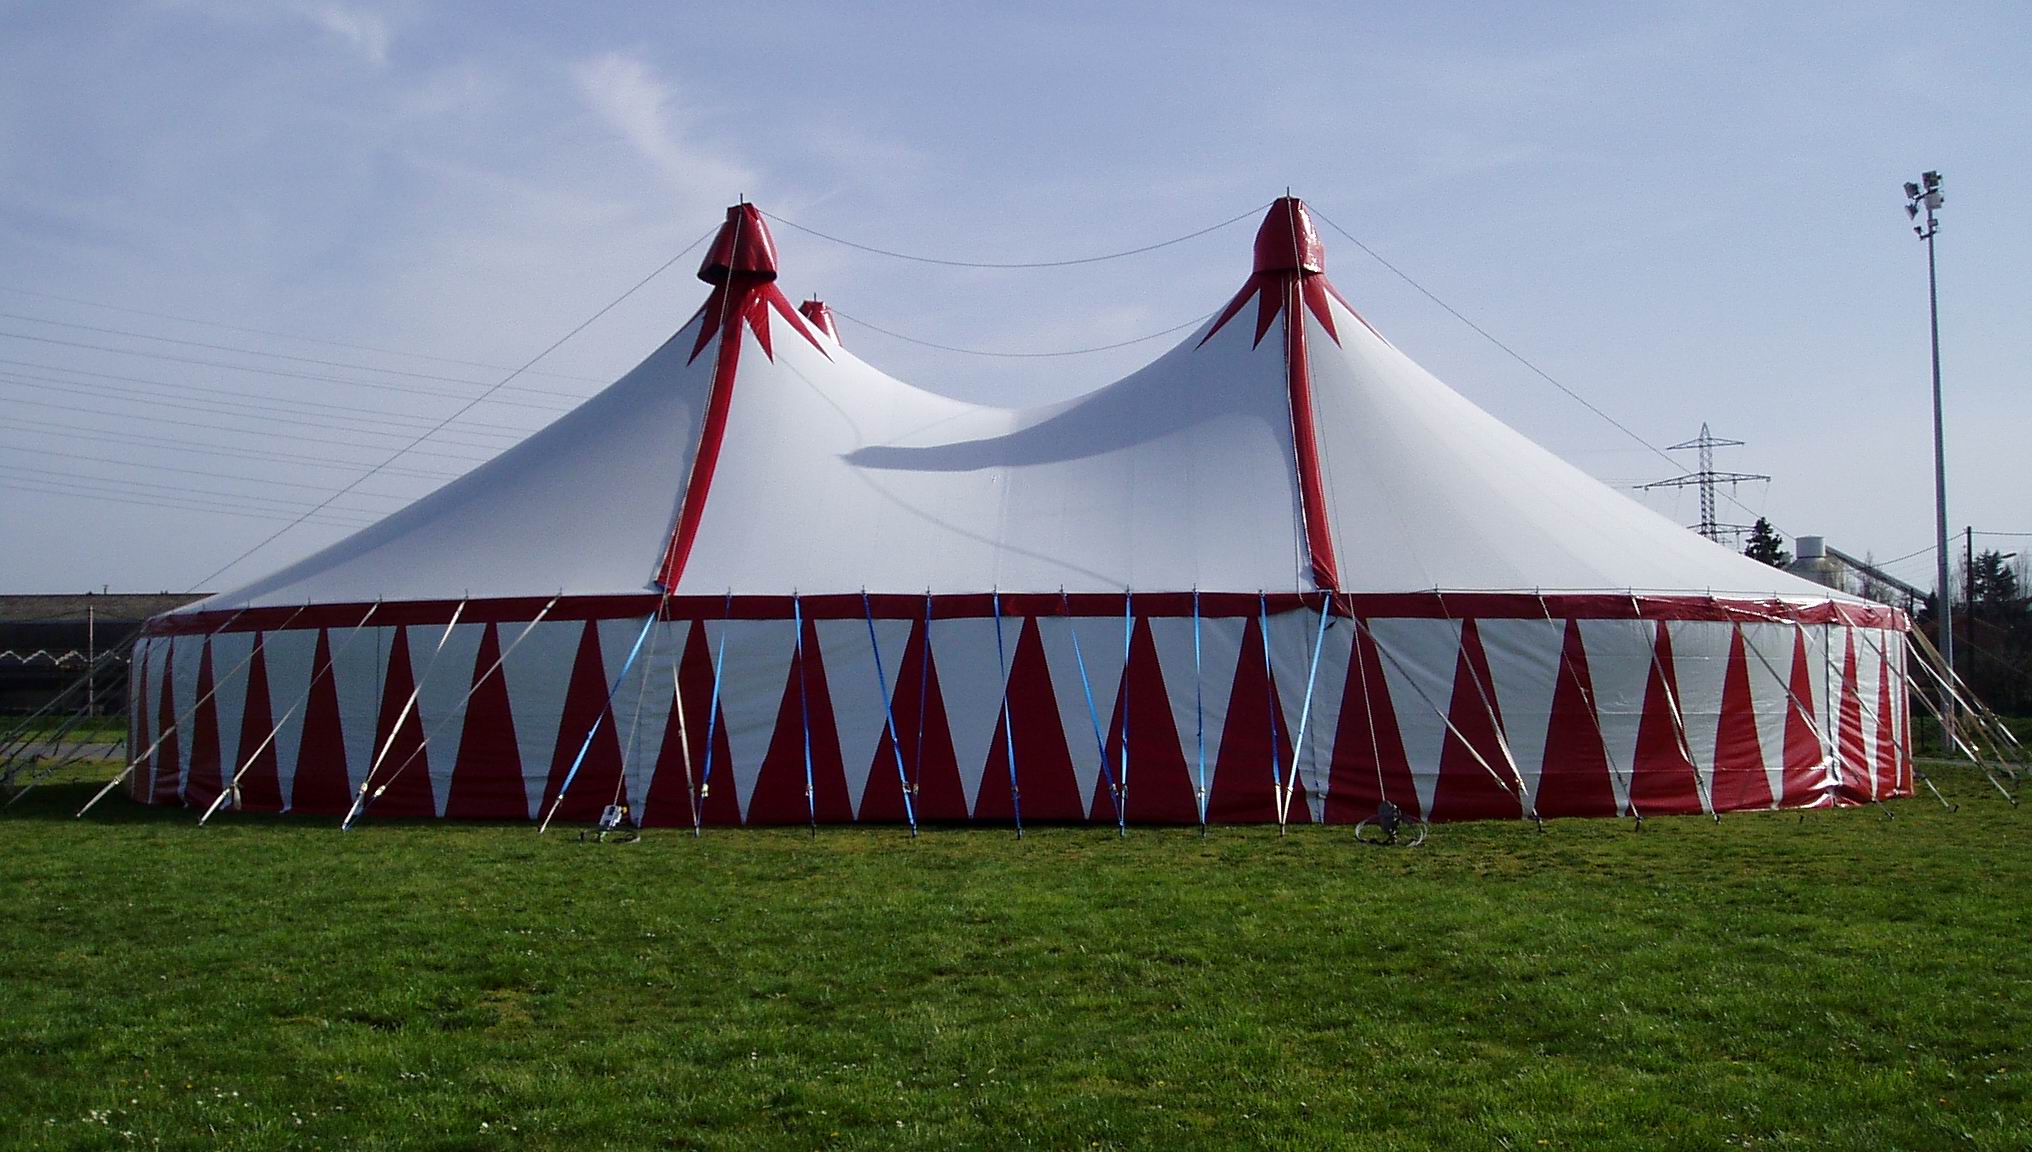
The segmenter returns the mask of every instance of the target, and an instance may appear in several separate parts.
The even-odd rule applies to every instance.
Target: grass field
[[[1926,798],[1873,809],[1620,823],[1443,826],[1417,851],[1358,848],[1344,830],[1139,830],[1035,829],[1022,841],[995,831],[860,829],[650,835],[637,845],[585,845],[557,829],[372,823],[342,835],[327,824],[224,817],[212,827],[112,799],[84,823],[66,818],[91,791],[83,782],[39,789],[0,820],[0,1146],[12,1148],[1310,1147],[1314,1148],[2032,1148],[2032,813],[2013,813],[1978,777],[1942,772],[1957,815]]]

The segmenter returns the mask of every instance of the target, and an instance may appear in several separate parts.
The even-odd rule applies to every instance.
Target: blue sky
[[[448,412],[568,331],[714,224],[741,193],[783,217],[871,245],[962,259],[1029,260],[1088,255],[1179,236],[1293,191],[1448,302],[1654,445],[1688,439],[1701,423],[1748,442],[1720,466],[1774,475],[1722,509],[1888,560],[1927,547],[1933,534],[1924,252],[1904,223],[1899,185],[1931,166],[1948,179],[1940,242],[1953,524],[2032,532],[2020,451],[2029,419],[2032,152],[2032,15],[2021,5],[1023,5],[545,5],[195,1],[0,5],[0,539],[0,590],[187,589]],[[864,254],[778,227],[786,291],[826,295],[846,315],[940,344],[1018,352],[1092,347],[1162,330],[1217,308],[1247,274],[1252,220],[1142,257],[1043,272],[937,268]],[[467,468],[636,362],[690,314],[704,294],[687,258],[599,321],[490,404],[212,583],[232,584],[321,546]],[[1589,471],[1621,486],[1669,474],[1669,467],[1327,230],[1329,273],[1384,334],[1468,396]],[[1086,391],[1148,361],[1167,341],[1059,360],[969,357],[900,342],[849,321],[842,333],[859,354],[904,379],[975,399],[1018,404]],[[1691,492],[1650,500],[1682,521],[1697,515]],[[1894,570],[1930,584],[1928,554]]]

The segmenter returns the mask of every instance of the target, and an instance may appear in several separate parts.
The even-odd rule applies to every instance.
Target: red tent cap
[[[1274,202],[1259,229],[1255,243],[1255,271],[1259,273],[1288,273],[1315,274],[1324,272],[1324,249],[1303,202],[1296,197],[1284,196]]]
[[[714,284],[725,283],[731,271],[751,275],[767,282],[777,278],[776,254],[772,237],[755,205],[743,202],[728,208],[727,219],[710,247],[698,272],[699,279]]]
[[[815,326],[838,342],[839,338],[833,312],[825,302],[815,297],[801,303],[798,307],[799,313]]]

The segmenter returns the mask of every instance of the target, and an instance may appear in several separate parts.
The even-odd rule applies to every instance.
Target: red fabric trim
[[[682,715],[678,710],[680,696],[676,685],[670,691],[670,713],[637,821],[647,827],[692,827],[694,792],[703,778],[709,733],[716,765],[731,764],[731,752],[724,723],[711,723],[712,660],[703,627],[691,627],[678,660],[677,678],[681,686]],[[691,754],[688,774],[684,753],[688,745]],[[660,691],[662,686],[651,684],[650,691]]]
[[[1278,819],[1273,761],[1280,777],[1290,772],[1292,733],[1286,731],[1273,673],[1264,659],[1264,638],[1258,617],[1252,616],[1245,623],[1217,760],[1211,775],[1207,817],[1210,823],[1275,823]],[[1310,819],[1305,813],[1296,813],[1301,823]],[[1190,809],[1181,823],[1195,818]]]
[[[197,677],[195,710],[189,722],[193,725],[190,761],[186,768],[184,803],[194,808],[207,809],[223,788],[222,777],[219,723],[215,695],[212,644],[207,640],[201,654]]]
[[[289,803],[289,811],[316,814],[344,815],[352,801],[329,630],[319,630]]]
[[[747,824],[754,825],[852,822],[854,815],[846,782],[815,623],[804,621],[801,652],[790,660],[771,739],[747,807]],[[807,796],[805,717],[810,715],[810,800]]]
[[[1853,633],[1845,630],[1845,651],[1839,688],[1836,746],[1841,778],[1836,794],[1837,803],[1850,804],[1868,803],[1873,797],[1872,765],[1865,753],[1862,713]]]
[[[466,705],[460,745],[451,778],[445,809],[446,818],[490,820],[528,820],[528,802],[506,678],[499,664],[502,653],[497,624],[488,623],[476,653],[473,685]]]
[[[374,772],[367,782],[369,795],[362,810],[376,817],[434,817],[438,814],[425,746],[425,734],[419,707],[409,702],[417,689],[413,674],[407,626],[399,626],[394,630],[371,756],[380,756],[378,771],[371,757],[367,767]],[[379,797],[373,795],[375,788],[386,788]]]
[[[1874,782],[1880,797],[1901,794],[1892,708],[1893,704],[1890,665],[1887,653],[1880,651],[1878,657],[1880,663],[1878,700],[1875,705],[1877,728],[1876,773]]]
[[[1000,713],[974,810],[974,820],[1007,821],[1015,816],[1008,767],[1009,731],[1017,732],[1016,759],[1022,818],[1026,821],[1082,821],[1087,816],[1059,712],[1036,619],[1025,619],[1015,644],[1006,691],[1006,717]]]
[[[240,773],[240,784],[233,804],[241,811],[267,813],[280,812],[283,806],[280,786],[278,757],[271,734],[275,728],[265,658],[265,637],[257,633],[247,669],[248,680],[237,756],[241,761],[228,774]],[[252,751],[259,746],[258,756]]]
[[[1393,802],[1414,818],[1420,814],[1420,803],[1401,738],[1378,646],[1366,626],[1359,628],[1349,666],[1330,771],[1325,814],[1328,823],[1355,823],[1374,816],[1383,801]]]
[[[551,763],[537,812],[539,819],[549,814],[582,747],[585,754],[555,817],[570,823],[594,823],[608,803],[631,804],[623,779],[619,740],[608,700],[610,685],[601,650],[596,621],[585,622],[569,680]]]
[[[1335,617],[1442,619],[1571,619],[1830,623],[1904,631],[1909,623],[1900,610],[1884,605],[1824,601],[1801,605],[1783,601],[1617,593],[1533,593],[1452,592],[1332,593],[1330,610]],[[666,620],[787,620],[793,615],[791,595],[711,595],[660,596],[646,593],[561,597],[545,619],[564,621],[643,616],[660,608]],[[368,601],[162,615],[148,621],[148,636],[355,626],[369,605]],[[1002,593],[1005,615],[1121,618],[1121,593]],[[535,618],[551,597],[533,596],[467,600],[461,620],[474,623],[525,623]],[[462,602],[456,599],[382,603],[372,622],[380,626],[446,624]],[[862,619],[863,599],[856,592],[803,596],[804,616],[813,619]],[[991,593],[959,593],[933,597],[933,619],[991,617]],[[1258,593],[1201,592],[1201,615],[1207,618],[1247,617],[1258,613]],[[1139,617],[1191,617],[1192,592],[1138,592],[1134,600]],[[922,619],[924,594],[873,593],[868,600],[876,619]],[[1316,613],[1328,593],[1269,593],[1266,605],[1273,614],[1302,609]]]
[[[180,743],[174,699],[174,648],[163,657],[161,683],[155,688],[158,695],[158,723],[156,734],[160,741],[152,758],[153,766],[148,802],[155,805],[178,804],[181,780]]]
[[[1818,728],[1816,699],[1804,631],[1794,628],[1795,645],[1789,680],[1779,803],[1786,807],[1817,806],[1825,801],[1830,785],[1829,770],[1825,763],[1827,756]]]
[[[1486,654],[1473,619],[1462,622],[1459,651],[1447,719],[1449,727],[1442,744],[1431,817],[1434,821],[1515,818],[1523,816],[1523,798],[1512,793],[1517,783],[1509,778],[1512,769],[1500,743],[1502,719]]]
[[[1674,714],[1674,703],[1680,700],[1668,627],[1661,621],[1656,626],[1655,659],[1651,661],[1631,776],[1631,804],[1640,816],[1701,813],[1702,809],[1694,768]]]
[[[152,783],[152,755],[146,753],[149,742],[146,712],[154,703],[150,696],[147,672],[147,655],[153,641],[143,640],[137,642],[130,658],[131,680],[129,688],[129,748],[144,753],[133,762],[126,786],[128,797],[136,802],[147,803]]]
[[[1286,288],[1287,377],[1295,456],[1310,563],[1315,585],[1323,589],[1336,589],[1339,583],[1318,450],[1304,321],[1298,303],[1301,290],[1300,280],[1292,279]]]
[[[1184,753],[1149,621],[1139,616],[1131,632],[1129,656],[1120,679],[1107,742],[1108,772],[1097,774],[1089,808],[1091,819],[1104,823],[1117,819],[1115,801],[1107,792],[1110,775],[1118,788],[1124,787],[1123,748],[1127,742],[1127,784],[1123,794],[1124,818],[1139,823],[1198,823],[1198,811],[1192,761]],[[1119,616],[1121,599],[1114,598]]]
[[[1732,636],[1720,702],[1711,799],[1716,812],[1775,808],[1760,742],[1746,642],[1739,625]]]
[[[1609,763],[1599,727],[1586,651],[1578,621],[1569,619],[1566,625],[1535,804],[1541,818],[1620,815]]]

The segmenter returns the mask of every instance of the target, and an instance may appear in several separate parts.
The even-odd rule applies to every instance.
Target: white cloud
[[[652,168],[673,191],[725,200],[729,194],[748,191],[753,174],[743,167],[718,159],[687,137],[691,121],[678,103],[672,89],[647,62],[627,53],[611,52],[578,63],[571,69],[580,94],[590,109]]]
[[[387,20],[378,12],[332,3],[320,3],[302,9],[303,14],[321,27],[345,41],[360,52],[375,66],[387,65],[390,40],[390,31]]]

